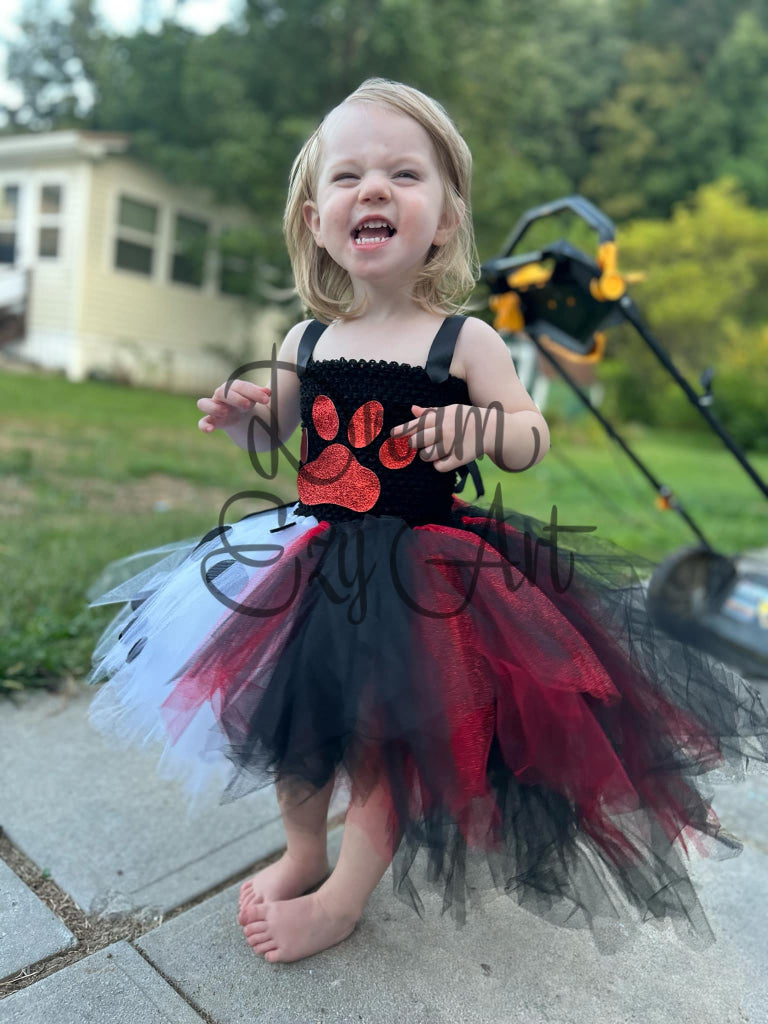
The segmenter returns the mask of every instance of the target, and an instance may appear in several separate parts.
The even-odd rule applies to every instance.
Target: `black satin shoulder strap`
[[[438,383],[445,381],[448,377],[457,339],[466,317],[462,315],[454,315],[445,319],[433,341],[427,362],[426,369],[432,381]],[[480,498],[484,493],[482,478],[476,460],[458,468],[458,481],[454,491],[459,494],[464,488],[467,478],[471,477],[476,489],[477,497]]]
[[[309,360],[316,344],[320,337],[327,327],[327,325],[317,320],[312,320],[308,324],[300,341],[298,346],[296,370],[297,374],[300,378],[304,375]]]
[[[461,315],[455,315],[446,318],[439,329],[431,346],[426,366],[426,370],[433,382],[438,383],[445,381],[448,377],[457,338],[466,317]]]

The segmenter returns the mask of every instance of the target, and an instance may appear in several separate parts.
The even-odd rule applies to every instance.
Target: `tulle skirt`
[[[364,515],[338,523],[297,515],[291,503],[214,529],[201,540],[184,541],[112,564],[92,591],[93,604],[125,604],[99,641],[89,682],[108,679],[93,698],[89,716],[97,729],[132,743],[161,742],[160,773],[182,778],[191,799],[214,785],[227,802],[275,781],[300,780],[310,792],[331,783],[350,800],[363,804],[374,790],[385,798],[395,894],[422,914],[421,892],[439,892],[444,910],[462,925],[469,911],[500,893],[557,925],[590,929],[599,949],[611,953],[642,921],[673,927],[694,948],[714,939],[684,864],[692,854],[723,858],[741,852],[739,840],[723,830],[710,803],[713,782],[740,778],[751,762],[763,768],[768,760],[768,715],[756,690],[727,667],[656,629],[646,612],[643,582],[653,564],[589,533],[554,536],[549,524],[510,510],[484,510],[456,498],[444,522],[413,525],[398,517]]]

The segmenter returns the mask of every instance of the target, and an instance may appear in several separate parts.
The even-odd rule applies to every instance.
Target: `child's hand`
[[[202,398],[197,401],[198,409],[207,414],[198,421],[198,428],[205,432],[211,432],[218,428],[225,429],[238,425],[257,403],[269,404],[272,389],[241,380],[233,380],[219,386],[214,392],[212,398]]]
[[[411,446],[421,450],[418,455],[424,460],[432,462],[439,472],[448,472],[468,463],[483,454],[482,420],[471,406],[455,404],[450,406],[424,408],[413,404],[411,408],[417,418],[392,429],[391,436],[411,436]]]

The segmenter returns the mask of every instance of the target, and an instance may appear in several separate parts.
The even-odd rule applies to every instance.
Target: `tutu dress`
[[[448,317],[433,341],[426,367],[386,361],[311,358],[325,325],[312,320],[298,349],[302,435],[298,500],[213,529],[206,536],[123,561],[146,568],[92,603],[125,603],[98,643],[90,682],[109,677],[91,702],[93,726],[131,742],[163,741],[160,773],[182,776],[191,795],[215,784],[226,802],[283,777],[298,777],[320,788],[334,776],[352,800],[364,801],[377,782],[387,784],[390,827],[400,836],[392,866],[395,895],[423,914],[422,892],[436,892],[456,922],[500,892],[556,925],[589,928],[601,951],[612,952],[641,921],[673,923],[682,939],[699,948],[714,938],[684,864],[691,853],[722,857],[740,853],[741,843],[721,828],[701,777],[739,779],[750,762],[768,762],[768,715],[756,691],[729,669],[656,629],[646,613],[642,580],[653,564],[587,532],[553,535],[549,524],[505,507],[480,508],[456,496],[467,473],[440,473],[389,430],[413,418],[411,406],[471,405],[466,382],[448,372],[462,317]]]

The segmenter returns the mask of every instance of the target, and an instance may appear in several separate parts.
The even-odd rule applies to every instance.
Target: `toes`
[[[256,944],[252,944],[252,947],[255,953],[262,955],[277,950],[277,944],[273,939],[269,939]]]
[[[255,891],[253,887],[251,885],[241,899],[241,903],[245,904],[253,900],[262,898],[262,893]]]
[[[238,915],[238,922],[242,925],[255,922],[262,922],[266,920],[263,901],[253,902],[243,907]]]
[[[243,930],[246,934],[251,933],[257,934],[266,931],[269,926],[266,921],[260,920],[262,921],[248,922],[243,926]]]
[[[255,939],[262,940],[269,932],[268,926],[265,921],[255,924],[248,924],[242,929],[245,935],[247,940]]]
[[[265,960],[271,963],[279,962],[282,959],[279,952],[276,947],[274,950],[266,952],[264,955]]]
[[[241,926],[256,920],[264,920],[264,916],[258,912],[263,903],[263,898],[260,896],[258,900],[254,900],[245,904],[239,909],[238,916],[238,922]]]

